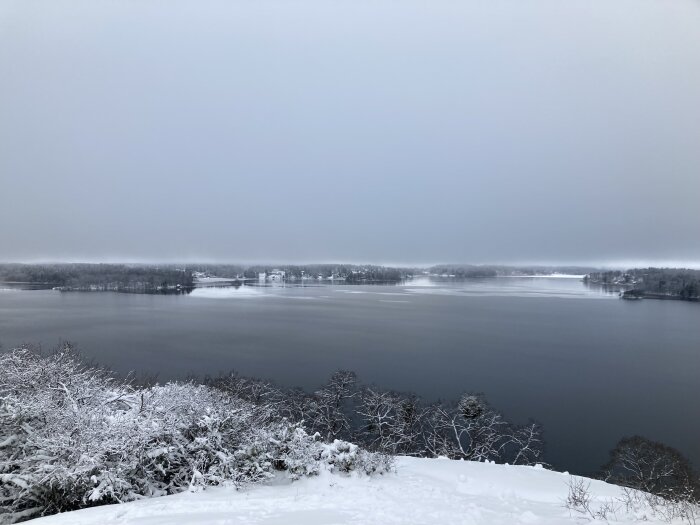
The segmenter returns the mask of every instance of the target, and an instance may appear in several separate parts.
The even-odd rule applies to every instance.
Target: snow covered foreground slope
[[[324,472],[319,476],[292,482],[280,479],[265,485],[250,486],[238,491],[233,488],[216,487],[201,491],[94,508],[37,519],[29,522],[38,525],[101,525],[118,524],[151,525],[184,525],[283,524],[287,525],[388,524],[554,524],[595,522],[592,518],[567,510],[564,505],[568,492],[569,475],[534,467],[512,466],[434,459],[402,458],[397,459],[395,474],[371,477]],[[621,488],[598,481],[590,481],[593,511],[604,501],[613,501],[622,494]],[[608,523],[633,523],[644,520],[643,513],[629,514],[622,503],[616,502],[618,509],[614,516],[608,516]],[[653,518],[646,523],[656,523]]]

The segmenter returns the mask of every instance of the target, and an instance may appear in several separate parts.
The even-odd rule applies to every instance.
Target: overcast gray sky
[[[382,0],[68,1],[0,0],[0,260],[142,260],[450,262],[503,262],[700,261],[700,3],[688,0],[453,0]]]

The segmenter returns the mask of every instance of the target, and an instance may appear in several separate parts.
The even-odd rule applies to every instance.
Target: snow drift
[[[289,525],[372,524],[423,524],[508,525],[525,524],[556,525],[568,523],[689,523],[680,517],[668,520],[665,515],[642,500],[629,499],[623,488],[598,481],[579,478],[535,467],[501,465],[464,461],[399,457],[395,472],[371,476],[323,472],[316,476],[293,481],[279,477],[261,485],[250,485],[241,489],[219,487],[123,504],[98,507],[32,520],[35,525],[186,525],[283,524]],[[594,515],[602,511],[605,515],[592,516],[582,509],[566,508],[571,480],[584,480],[590,495],[589,509]]]

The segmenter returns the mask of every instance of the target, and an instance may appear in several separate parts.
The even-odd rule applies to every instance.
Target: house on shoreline
[[[278,282],[276,283],[284,282],[286,274],[284,270],[274,269],[269,272],[262,272],[258,274],[258,280],[261,282]]]

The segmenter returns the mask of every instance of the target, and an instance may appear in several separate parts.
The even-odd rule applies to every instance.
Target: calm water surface
[[[675,301],[624,301],[584,286],[577,278],[500,278],[459,282],[420,279],[398,286],[313,285],[280,287],[200,288],[187,295],[146,295],[107,293],[64,293],[48,290],[22,291],[0,287],[0,342],[6,350],[26,341],[52,347],[62,340],[74,341],[85,354],[116,370],[158,374],[161,380],[237,369],[241,374],[266,377],[286,386],[316,387],[338,368],[355,369],[362,381],[393,389],[414,391],[429,399],[457,397],[464,390],[485,392],[494,406],[519,423],[531,417],[544,423],[549,463],[580,473],[591,472],[607,460],[607,452],[623,435],[638,434],[669,443],[700,463],[700,304]]]

